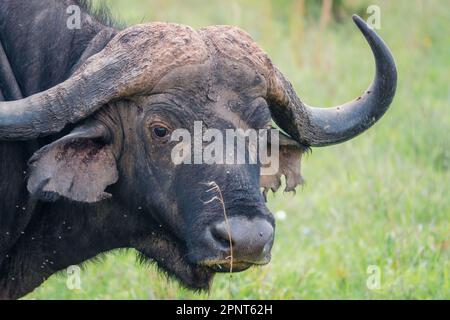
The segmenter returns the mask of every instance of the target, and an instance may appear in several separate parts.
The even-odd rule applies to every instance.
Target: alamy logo
[[[69,30],[80,29],[81,29],[81,10],[79,6],[75,5],[71,5],[67,7],[66,12],[69,16],[66,22],[66,25]]]
[[[81,271],[80,267],[76,265],[72,265],[67,268],[66,273],[67,271],[67,276],[66,285],[69,290],[81,290]]]
[[[204,130],[203,123],[195,120],[193,134],[188,129],[178,129],[173,132],[170,140],[178,142],[172,150],[171,157],[173,163],[177,165],[182,164],[225,164],[229,165],[236,164],[261,164],[261,175],[273,175],[277,173],[279,168],[279,132],[275,129],[262,129],[258,130],[252,129],[226,129],[224,134],[221,130],[210,128]]]
[[[367,268],[367,273],[368,277],[366,281],[366,285],[369,290],[377,290],[381,289],[381,270],[379,266],[375,265],[369,265]]]
[[[367,13],[371,15],[367,18],[367,23],[370,28],[379,30],[380,28],[381,30],[381,10],[379,6],[375,5],[370,5],[367,9]]]

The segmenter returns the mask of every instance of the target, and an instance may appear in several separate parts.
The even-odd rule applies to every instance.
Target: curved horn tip
[[[362,25],[366,25],[366,23],[359,15],[355,14],[354,15],[353,13],[352,18],[356,25],[360,26]]]
[[[389,49],[382,39],[377,34],[373,28],[357,15],[353,15],[353,20],[366,39],[371,49],[375,59],[376,69],[375,77],[369,89],[358,99],[333,108],[318,108],[312,107],[302,104],[298,109],[305,108],[309,119],[309,124],[295,123],[294,119],[292,127],[298,126],[295,133],[295,129],[290,131],[291,136],[296,136],[300,137],[301,143],[313,147],[321,147],[340,143],[346,141],[355,137],[369,128],[382,117],[387,110],[392,101],[395,94],[397,83],[397,72],[394,59]],[[294,97],[294,105],[297,100]]]
[[[377,34],[371,25],[370,25],[363,19],[359,16],[353,13],[352,18],[354,22],[358,28],[363,34],[369,42],[370,42],[374,41],[370,38],[376,37],[380,42],[384,42],[383,41]]]
[[[367,36],[368,33],[372,33],[371,32],[376,34],[371,26],[363,19],[359,16],[355,14],[353,14],[352,17],[353,20],[356,25],[365,36]]]

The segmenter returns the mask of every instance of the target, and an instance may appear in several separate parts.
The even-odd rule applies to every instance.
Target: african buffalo
[[[370,88],[356,100],[334,108],[314,108],[302,103],[289,82],[248,34],[233,26],[213,26],[195,30],[187,26],[167,23],[149,23],[132,26],[121,30],[101,14],[95,13],[86,2],[73,0],[2,0],[0,7],[0,150],[0,298],[13,299],[27,294],[56,272],[115,248],[135,248],[144,259],[152,259],[163,270],[191,289],[208,289],[215,272],[242,271],[253,265],[269,263],[275,224],[260,188],[278,190],[280,175],[286,175],[287,190],[293,190],[301,181],[299,163],[302,153],[310,147],[327,146],[349,140],[369,128],[386,112],[395,94],[397,76],[394,60],[384,42],[357,15],[353,19],[372,49],[376,64],[376,76]],[[173,164],[171,152],[175,142],[170,139],[173,130],[180,128],[192,129],[194,121],[202,121],[206,126],[220,131],[231,128],[268,128],[272,120],[285,132],[280,139],[280,166],[277,174],[260,178],[261,164]],[[81,28],[67,28],[67,9],[72,4],[81,7]],[[214,197],[222,201],[207,201]]]

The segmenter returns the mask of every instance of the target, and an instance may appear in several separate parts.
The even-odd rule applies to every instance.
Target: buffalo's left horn
[[[157,80],[170,70],[179,65],[198,63],[206,60],[208,55],[204,42],[199,37],[190,27],[173,24],[157,23],[149,23],[131,27],[117,34],[107,45],[103,50],[89,58],[72,76],[65,81],[47,90],[17,101],[0,102],[0,140],[26,140],[52,134],[61,131],[67,124],[76,122],[88,116],[112,100],[134,95],[145,94],[151,91]]]
[[[292,86],[279,71],[275,70],[272,86],[269,92],[269,100],[273,117],[277,124],[299,142],[305,145],[314,147],[325,146],[340,143],[350,139],[363,132],[374,124],[387,110],[392,101],[396,91],[397,73],[394,60],[388,48],[381,38],[359,17],[354,15],[353,20],[365,37],[373,52],[376,64],[376,74],[373,82],[367,91],[357,99],[343,105],[332,108],[317,108],[308,106],[299,99]]]
[[[108,73],[105,69],[92,72],[77,74],[60,84],[47,90],[19,100],[3,102],[0,103],[0,140],[27,140],[47,135],[58,132],[63,129],[66,124],[76,122],[91,114],[113,98],[119,90],[115,87],[111,88],[108,79]]]

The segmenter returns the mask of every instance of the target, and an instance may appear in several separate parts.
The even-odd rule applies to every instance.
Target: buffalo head
[[[27,140],[51,135],[59,138],[36,152],[30,161],[29,192],[43,201],[67,200],[92,203],[111,198],[123,207],[146,217],[150,236],[157,225],[161,230],[158,240],[131,244],[149,258],[155,258],[163,268],[168,269],[190,287],[204,288],[208,286],[212,273],[220,271],[241,271],[253,265],[269,263],[274,234],[275,220],[267,208],[260,188],[278,190],[282,174],[286,176],[286,190],[292,190],[301,182],[299,163],[302,152],[310,147],[327,146],[348,140],[366,130],[384,114],[393,99],[396,86],[396,69],[392,56],[383,41],[357,16],[354,21],[367,39],[375,56],[376,74],[373,84],[361,97],[349,103],[332,108],[316,108],[305,105],[296,94],[292,86],[249,35],[234,27],[218,26],[195,30],[183,25],[156,23],[133,26],[117,34],[103,50],[89,58],[67,80],[48,90],[20,100],[0,103],[0,140]],[[172,153],[178,142],[172,136],[177,129],[184,128],[193,134],[196,122],[222,133],[229,129],[268,129],[272,120],[289,135],[282,134],[279,141],[279,169],[275,174],[261,176],[262,163],[234,164],[200,164],[174,163]]]

